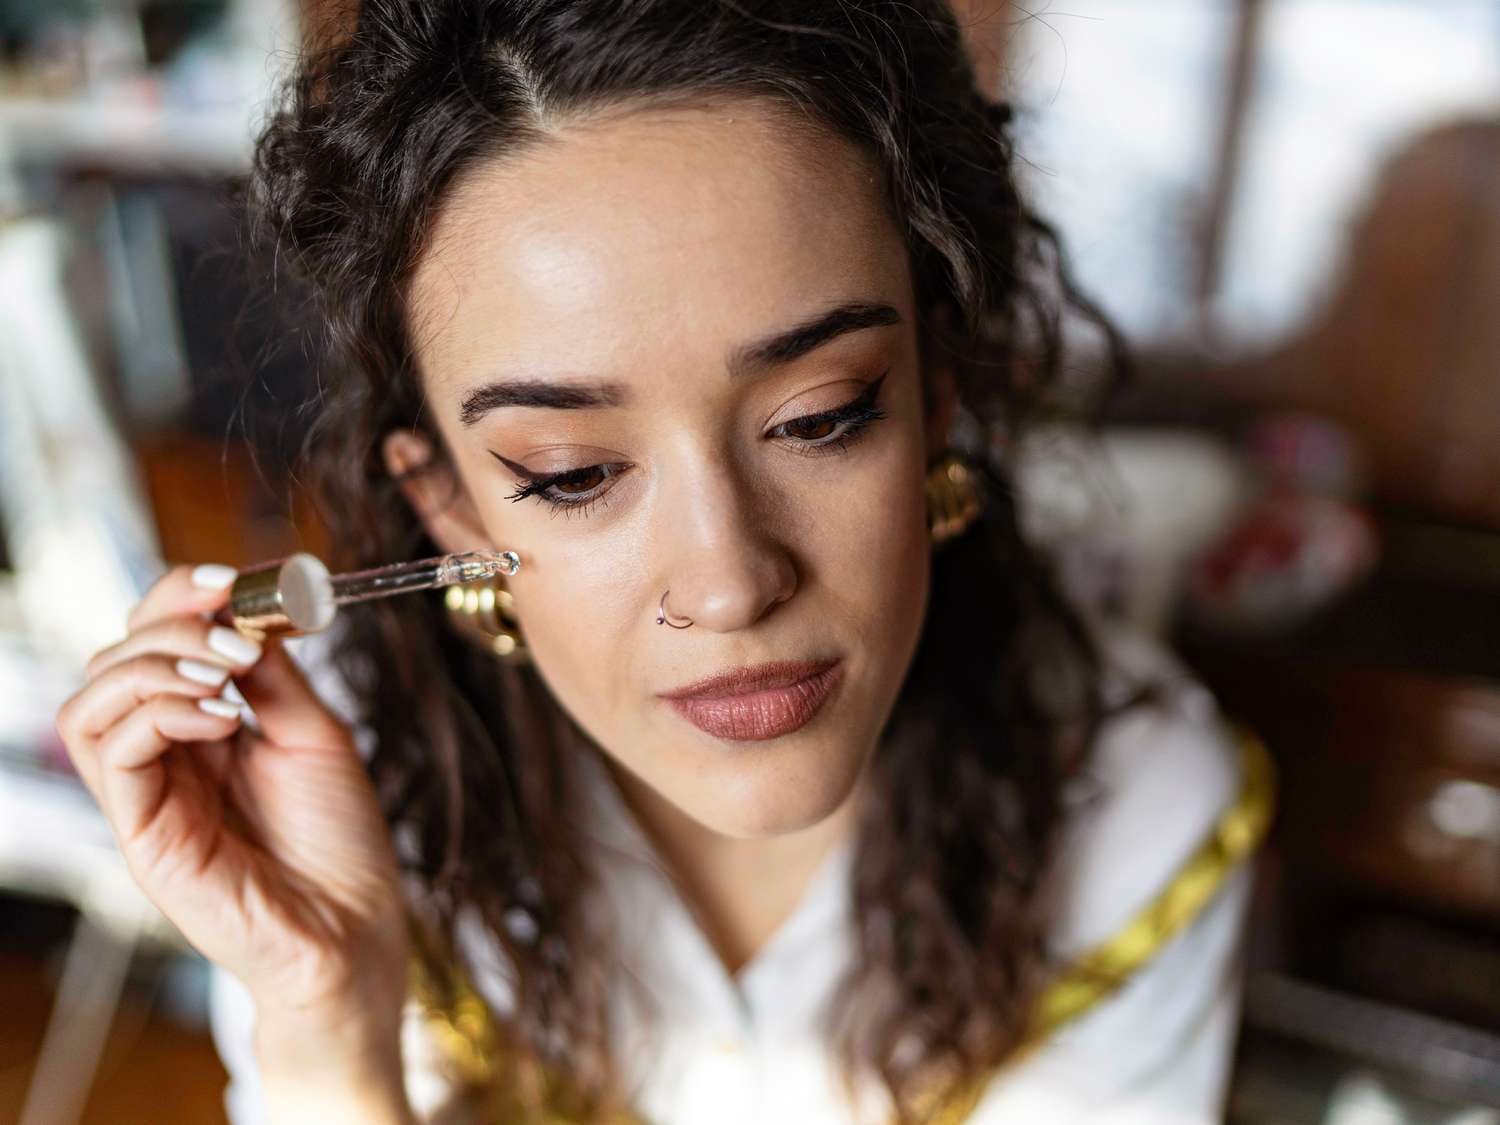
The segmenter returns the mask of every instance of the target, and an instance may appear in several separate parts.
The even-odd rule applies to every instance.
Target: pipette
[[[520,556],[510,550],[461,552],[334,575],[318,557],[304,551],[241,569],[231,588],[228,609],[233,624],[241,631],[262,640],[269,635],[294,636],[318,632],[329,626],[342,606],[414,591],[432,589],[484,579],[497,574],[514,575],[520,568]]]

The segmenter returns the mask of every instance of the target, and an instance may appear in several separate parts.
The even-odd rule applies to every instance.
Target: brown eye
[[[507,498],[516,503],[533,495],[544,505],[569,515],[576,514],[587,515],[593,504],[604,497],[611,490],[603,486],[610,478],[621,475],[631,465],[625,464],[604,463],[548,476],[535,474],[521,467],[514,467],[512,471],[525,478],[522,484]]]
[[[606,478],[601,466],[594,466],[557,479],[552,486],[563,494],[579,494],[591,491]]]
[[[793,420],[787,424],[789,429],[797,431],[795,436],[807,439],[815,439],[827,436],[840,424],[836,419],[829,418]],[[820,432],[812,432],[820,427],[826,427]]]

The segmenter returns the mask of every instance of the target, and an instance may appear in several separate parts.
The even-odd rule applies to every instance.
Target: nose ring
[[[674,628],[680,629],[689,627],[693,623],[690,619],[686,619],[686,624],[679,625],[672,621],[666,620],[665,599],[669,590],[663,593],[656,621],[657,624],[666,624],[670,625]]]

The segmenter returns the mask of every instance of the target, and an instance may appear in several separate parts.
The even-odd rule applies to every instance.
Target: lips
[[[680,691],[664,699],[677,713],[704,732],[721,739],[733,741],[763,741],[794,732],[810,722],[842,680],[844,667],[842,660],[831,663],[774,666],[761,670],[762,676],[735,674],[689,686],[688,695]]]

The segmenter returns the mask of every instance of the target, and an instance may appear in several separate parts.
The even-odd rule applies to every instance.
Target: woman
[[[214,630],[228,568],[175,568],[136,607],[126,640],[98,654],[58,723],[144,888],[216,966],[215,1021],[235,1124],[281,1121],[1206,1121],[1218,1111],[1232,1036],[1235,953],[1263,802],[1205,692],[1148,642],[1087,628],[1019,533],[1009,452],[1037,417],[1098,403],[1060,379],[1066,305],[1103,327],[1115,378],[1126,372],[1119,340],[1061,269],[1052,232],[1018,197],[1007,109],[981,96],[941,0],[810,3],[375,1],[330,51],[304,59],[290,97],[261,137],[250,198],[257,231],[309,289],[325,349],[308,460],[349,567],[479,547],[517,550],[523,568],[479,599],[394,598],[347,613],[316,656]],[[253,726],[214,694],[229,674],[256,715]]]

